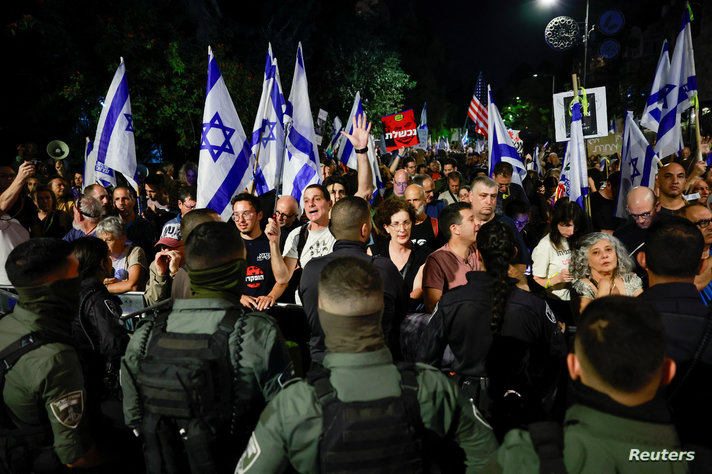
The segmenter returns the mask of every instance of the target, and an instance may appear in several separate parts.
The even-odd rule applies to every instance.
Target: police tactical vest
[[[423,473],[422,442],[422,423],[417,396],[417,373],[413,364],[404,363],[398,365],[401,376],[401,396],[368,401],[341,402],[329,380],[329,369],[315,369],[307,374],[308,382],[315,388],[323,413],[323,430],[319,445],[320,473]]]
[[[73,345],[74,341],[70,338],[43,331],[37,331],[26,335],[15,341],[0,352],[0,474],[17,474],[30,473],[37,448],[52,442],[52,433],[49,424],[35,427],[18,428],[10,419],[4,400],[2,399],[6,375],[25,354],[43,345],[56,342]]]
[[[234,428],[236,412],[234,390],[237,383],[237,369],[232,367],[228,341],[236,321],[240,319],[238,339],[240,344],[245,323],[244,313],[230,308],[219,323],[217,331],[212,334],[171,333],[166,331],[168,312],[159,315],[154,325],[152,337],[147,349],[146,357],[139,362],[136,380],[141,397],[143,414],[142,429],[144,435],[147,472],[164,473],[193,472],[218,472],[218,468],[213,453],[215,439],[228,439]]]

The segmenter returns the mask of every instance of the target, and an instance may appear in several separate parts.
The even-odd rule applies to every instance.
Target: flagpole
[[[573,100],[577,100],[579,95],[578,86],[579,86],[577,76],[576,74],[572,74],[572,82],[574,95]],[[589,222],[591,218],[590,193],[588,193],[584,198],[584,203],[585,209]],[[587,153],[585,153],[586,156],[584,157],[586,161],[585,166],[588,166],[587,159]],[[587,150],[585,146],[585,138],[584,141],[584,150]],[[588,185],[588,183],[585,184]]]
[[[253,169],[253,178],[251,182],[250,187],[249,193],[254,195],[255,187],[255,173],[257,169],[258,165],[259,156],[261,151],[262,145],[261,147],[263,133],[264,131],[264,127],[260,130],[260,135],[258,145],[258,149],[255,158],[255,163]]]
[[[695,128],[696,132],[697,150],[697,161],[702,161],[703,159],[701,149],[701,137],[699,117],[699,108],[698,99],[696,98],[694,109],[695,109]]]
[[[290,120],[284,128],[284,144],[282,156],[281,155],[280,171],[277,175],[277,179],[275,185],[275,197],[273,210],[272,215],[276,217],[276,208],[279,194],[282,183],[283,176],[284,170],[284,159],[287,152],[287,139],[288,131],[292,125],[292,120]]]

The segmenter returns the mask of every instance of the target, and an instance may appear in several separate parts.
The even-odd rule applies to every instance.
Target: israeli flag
[[[376,192],[383,192],[384,186],[381,177],[375,150],[375,143],[371,135],[369,136],[368,153],[369,164],[371,168],[372,178],[372,182],[375,191],[374,196]],[[339,160],[348,167],[355,170],[358,170],[358,160],[353,146],[346,136],[341,135],[341,144],[339,150]],[[360,96],[360,92],[357,92],[345,130],[349,134],[353,134],[354,126],[354,120],[359,116],[364,114],[364,112]]]
[[[288,129],[286,142],[287,156],[283,169],[283,195],[291,195],[301,202],[303,191],[308,185],[321,182],[319,170],[320,164],[317,151],[316,138],[308,93],[308,87],[301,42],[299,42],[292,85],[286,110],[285,125]]]
[[[489,153],[488,172],[488,176],[493,176],[494,167],[498,163],[502,161],[510,163],[513,168],[512,182],[521,186],[523,180],[526,175],[526,170],[507,130],[497,107],[494,102],[488,86],[489,105],[488,106],[488,149]]]
[[[124,61],[120,57],[120,64],[115,74],[107,94],[97,130],[94,146],[97,155],[95,169],[99,173],[106,174],[105,169],[100,171],[96,168],[102,168],[98,163],[103,163],[106,167],[122,174],[133,188],[138,192],[138,184],[136,178],[136,156],[133,124],[127,79]]]
[[[531,163],[527,164],[527,170],[534,170],[540,178],[542,176],[542,172],[540,163],[539,162],[539,148],[540,147],[536,146],[533,153],[533,158]]]
[[[96,174],[95,168],[96,162],[90,163],[90,155],[93,148],[93,145],[89,137],[85,137],[85,149],[84,158],[83,181],[82,192],[84,192],[84,189],[88,186],[97,182],[95,181],[88,183],[86,180],[89,176],[88,171],[89,169],[96,180]],[[94,160],[96,158],[94,155]]]
[[[571,123],[571,138],[567,145],[562,169],[556,193],[557,200],[563,197],[568,197],[571,202],[576,202],[585,210],[585,198],[588,194],[588,181],[586,155],[585,145],[583,135],[581,119],[582,115],[582,106],[577,100],[573,104]]]
[[[344,130],[343,124],[338,116],[335,116],[333,123],[332,130],[332,137],[329,145],[326,151],[328,157],[333,158],[334,154],[341,137],[341,131]]]
[[[467,145],[468,141],[468,131],[466,128],[465,131],[462,137],[461,142],[463,149],[464,150]]]
[[[427,122],[427,109],[426,111],[427,102],[424,102],[424,105],[421,112],[420,123],[418,127],[418,129],[423,129],[427,130],[428,129]]]
[[[136,158],[133,123],[126,72],[124,61],[120,57],[120,62],[105,98],[98,124],[92,150],[88,153],[85,163],[85,173],[84,180],[85,186],[97,183],[106,186],[116,186],[115,171],[121,172],[136,191],[138,187],[135,179],[136,169]]]
[[[656,71],[651,90],[649,95],[640,121],[640,125],[650,130],[657,132],[661,116],[661,109],[670,90],[667,84],[667,79],[670,67],[670,61],[667,40],[664,40],[660,56],[657,64]]]
[[[643,186],[654,189],[655,183],[655,177],[658,171],[660,160],[635,122],[631,111],[627,111],[624,126],[621,160],[621,179],[616,216],[623,217],[627,216],[626,208],[628,192],[634,187]]]
[[[248,141],[210,46],[208,52],[209,60],[206,99],[203,118],[199,158],[197,190],[197,207],[214,209],[220,216],[226,222],[233,212],[230,203],[232,197],[246,188],[253,176],[254,158]]]
[[[692,98],[696,96],[697,92],[694,58],[691,36],[690,17],[689,9],[685,9],[682,21],[682,25],[677,38],[671,62],[666,85],[669,91],[662,103],[660,124],[657,133],[657,140],[655,146],[655,150],[659,157],[664,157],[678,152],[682,147],[681,120],[680,116],[683,111],[691,106]]]
[[[353,146],[346,136],[340,134],[340,144],[338,154],[338,158],[340,162],[352,169],[357,169],[357,158]],[[352,134],[354,129],[354,121],[356,117],[364,114],[364,112],[360,96],[360,92],[357,91],[355,98],[345,129],[346,133]]]
[[[254,177],[256,193],[260,195],[276,188],[277,184],[277,177],[281,175],[281,166],[284,156],[284,113],[286,105],[280,81],[277,61],[272,52],[271,45],[269,43],[266,61],[262,93],[255,120],[251,140],[251,149],[256,158],[257,164]]]

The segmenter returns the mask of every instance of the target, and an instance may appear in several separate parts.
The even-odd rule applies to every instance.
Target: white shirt
[[[564,269],[568,269],[571,256],[571,251],[565,238],[561,238],[561,250],[554,248],[548,233],[540,241],[534,249],[532,253],[532,275],[541,278],[551,278]],[[569,301],[570,295],[566,282],[561,284],[549,286],[546,291],[559,299]]]

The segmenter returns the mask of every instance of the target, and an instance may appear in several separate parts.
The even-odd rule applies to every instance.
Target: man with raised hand
[[[273,219],[269,219],[265,231],[270,241],[271,263],[276,282],[282,284],[290,281],[298,267],[304,268],[311,258],[322,256],[331,253],[335,240],[329,229],[329,213],[333,204],[327,190],[319,184],[312,184],[304,190],[304,211],[309,222],[297,229],[292,230],[284,245],[284,253],[280,248],[281,229]],[[355,195],[367,201],[371,199],[374,189],[372,179],[372,173],[368,155],[369,136],[372,124],[366,120],[365,114],[355,117],[352,134],[341,132],[352,144],[357,157],[358,189]],[[298,295],[294,296],[298,303]]]

